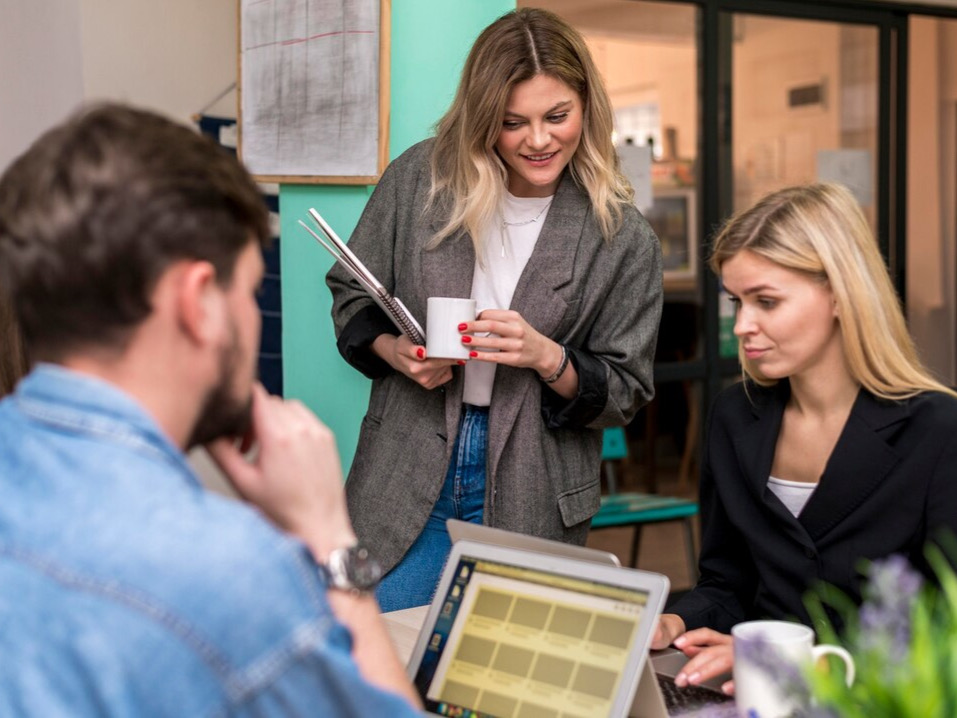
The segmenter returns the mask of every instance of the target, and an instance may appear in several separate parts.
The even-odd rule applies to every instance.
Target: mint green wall
[[[360,422],[367,406],[370,382],[344,362],[337,351],[330,316],[331,298],[323,279],[332,262],[331,257],[297,225],[298,218],[305,218],[308,207],[315,206],[342,238],[350,236],[372,191],[372,186],[281,185],[280,196],[283,329],[283,361],[285,396],[302,400],[335,432],[345,471],[352,463]],[[501,14],[515,8],[515,0],[392,0],[390,157],[394,158],[414,143],[429,136],[433,126],[451,102],[468,49],[481,30]]]

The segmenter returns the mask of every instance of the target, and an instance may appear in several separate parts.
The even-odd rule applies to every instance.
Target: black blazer
[[[757,618],[796,619],[810,625],[802,596],[820,580],[833,585],[859,601],[861,560],[901,553],[926,573],[922,547],[944,527],[957,534],[957,398],[931,391],[901,402],[880,400],[862,388],[817,487],[797,519],[767,487],[783,413],[790,390],[787,380],[770,389],[739,383],[719,394],[710,417],[701,481],[702,544],[699,582],[671,610],[681,616],[689,629],[705,626],[726,632],[739,621]]]

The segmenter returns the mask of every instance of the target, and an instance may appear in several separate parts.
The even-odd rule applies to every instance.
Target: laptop
[[[675,716],[694,716],[706,707],[708,715],[715,718],[725,714],[732,717],[736,716],[733,701],[721,692],[721,685],[730,678],[729,674],[710,679],[697,686],[678,687],[673,681],[689,659],[679,649],[670,648],[650,651],[650,661],[646,661],[639,684],[638,695],[634,704],[637,711],[639,703],[644,705],[644,709],[635,715],[654,717]],[[466,540],[533,551],[620,567],[619,558],[613,553],[566,543],[539,538],[479,524],[448,518],[447,528],[452,541]],[[717,705],[728,703],[727,710],[716,710]]]
[[[453,547],[409,660],[409,674],[431,716],[518,716],[534,718],[576,716],[663,718],[669,714],[647,656],[657,618],[668,595],[669,580],[663,575],[510,547],[459,539]]]
[[[510,547],[599,563],[617,567],[621,565],[617,556],[609,552],[523,534],[456,519],[447,519],[446,524],[449,535],[453,544],[462,539],[476,542]]]

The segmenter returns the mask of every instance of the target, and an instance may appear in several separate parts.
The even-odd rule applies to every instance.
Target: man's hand
[[[252,397],[252,437],[259,449],[252,459],[247,459],[231,439],[220,439],[207,446],[207,450],[242,497],[262,510],[276,525],[303,540],[321,562],[334,549],[353,544],[356,539],[347,514],[340,463],[333,433],[297,400],[286,401],[279,397],[270,396],[260,384],[255,383]]]
[[[376,338],[371,347],[374,352],[394,369],[403,374],[427,390],[431,390],[449,382],[452,378],[451,365],[466,363],[464,361],[451,359],[427,359],[425,347],[415,345],[404,335],[395,336],[384,334]]]
[[[731,636],[706,628],[702,628],[683,633],[673,641],[675,647],[685,653],[690,659],[675,678],[675,683],[680,687],[699,684],[707,680],[730,672],[733,667],[733,644]],[[734,682],[730,679],[721,686],[723,692],[731,696],[734,692]]]
[[[220,439],[206,447],[242,498],[259,507],[276,525],[303,540],[318,561],[324,562],[332,550],[354,544],[357,540],[347,514],[341,468],[333,434],[301,403],[270,396],[258,382],[253,388],[252,437],[258,445],[258,454],[248,460],[231,440]],[[402,695],[414,707],[421,708],[418,695],[408,679],[381,620],[374,597],[333,590],[328,592],[327,599],[338,620],[351,631],[353,639],[353,657],[366,680],[380,688]]]

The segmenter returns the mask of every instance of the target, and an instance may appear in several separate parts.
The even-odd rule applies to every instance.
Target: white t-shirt
[[[781,479],[771,476],[768,481],[768,487],[781,501],[796,518],[800,514],[818,484],[816,483],[798,482]]]
[[[477,313],[487,309],[508,309],[520,277],[533,251],[548,213],[553,197],[516,197],[506,192],[502,215],[507,223],[504,228],[499,220],[495,222],[481,235],[485,261],[475,263],[471,295],[476,301]],[[463,402],[478,406],[486,406],[490,404],[496,368],[495,364],[470,360],[465,368],[465,378]]]

